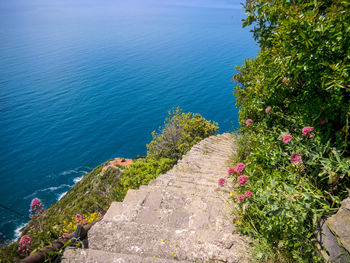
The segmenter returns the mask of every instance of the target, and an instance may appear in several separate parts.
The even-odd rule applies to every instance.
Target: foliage
[[[151,159],[147,160],[138,160],[125,169],[121,178],[120,186],[116,194],[116,199],[122,201],[126,194],[129,189],[138,189],[140,185],[147,185],[151,179],[155,179],[161,174],[166,172],[168,170],[174,165],[174,161],[170,159],[166,158],[162,158],[159,160],[155,160]]]
[[[245,6],[247,17],[244,22],[245,26],[254,24],[253,33],[261,48],[257,57],[246,61],[235,78],[239,85],[236,90],[238,104],[241,108],[240,121],[244,121],[249,118],[259,121],[265,107],[271,106],[274,112],[290,116],[300,116],[299,124],[307,124],[317,128],[322,135],[322,140],[325,144],[329,139],[333,145],[339,149],[346,150],[349,155],[349,128],[350,106],[349,70],[350,46],[350,13],[349,2],[341,0],[329,1],[287,1],[257,0],[247,2]],[[296,123],[290,122],[280,123],[281,119],[277,118],[270,124],[291,127]],[[319,124],[324,121],[324,125]]]
[[[340,0],[328,1],[319,1],[252,0],[245,3],[246,17],[243,26],[253,26],[252,33],[262,49],[255,58],[246,60],[243,66],[236,68],[240,71],[233,77],[237,83],[235,93],[240,111],[241,134],[236,162],[245,162],[247,166],[244,174],[249,177],[249,185],[236,187],[231,196],[236,200],[243,190],[252,192],[252,197],[236,204],[234,210],[237,217],[236,223],[241,231],[260,239],[260,245],[266,249],[259,257],[261,261],[290,262],[318,262],[314,247],[314,231],[320,219],[336,211],[341,200],[347,197],[350,188],[349,129],[350,105],[349,71],[350,45],[350,13],[349,2]],[[238,175],[229,179],[234,184]]]
[[[94,212],[95,213],[85,214],[81,215],[82,219],[80,221],[78,217],[81,214],[77,214],[75,217],[71,217],[70,220],[64,220],[62,225],[59,227],[61,227],[60,232],[63,233],[71,233],[75,231],[77,226],[77,223],[84,224],[82,225],[90,223],[100,218],[100,216],[98,213]]]
[[[288,262],[317,262],[317,257],[314,251],[314,244],[313,233],[321,218],[335,211],[343,198],[347,197],[350,186],[350,159],[343,157],[341,153],[327,144],[322,143],[317,131],[315,137],[303,136],[300,128],[296,128],[294,132],[277,128],[267,128],[265,122],[250,126],[242,138],[244,144],[240,143],[239,161],[243,157],[247,167],[244,174],[249,177],[249,185],[241,186],[236,183],[239,175],[232,176],[229,180],[236,185],[232,197],[238,205],[233,210],[238,219],[236,223],[243,232],[263,240],[275,253],[270,253],[277,262],[281,261],[280,256]],[[248,190],[252,193],[252,198],[245,198],[245,202],[238,202],[237,198]],[[291,161],[291,155],[300,154],[302,162],[294,164]],[[286,135],[291,135],[291,140],[284,144],[283,140]],[[246,154],[246,145],[249,150],[249,155]],[[267,119],[274,117],[270,114]]]
[[[218,129],[217,123],[208,121],[199,114],[189,113],[183,113],[179,107],[170,111],[168,117],[165,122],[163,127],[159,128],[159,133],[154,132],[152,133],[153,139],[147,146],[148,149],[147,158],[153,159],[168,158],[173,160],[177,160],[190,149],[194,145],[203,139],[215,133]]]

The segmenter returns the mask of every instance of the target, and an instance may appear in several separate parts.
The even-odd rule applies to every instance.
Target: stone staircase
[[[235,144],[234,137],[229,133],[209,137],[196,145],[170,170],[145,186],[141,186],[139,190],[129,190],[123,202],[113,202],[103,219],[91,228],[88,234],[89,248],[85,249],[66,248],[61,263],[85,262],[92,263],[157,262],[249,262],[248,239],[233,232],[235,227],[230,222],[231,203],[227,201],[229,194],[229,189],[218,187],[218,178],[226,176],[230,158],[235,152]]]

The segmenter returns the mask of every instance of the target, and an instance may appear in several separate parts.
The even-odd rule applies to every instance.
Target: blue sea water
[[[133,157],[146,154],[145,144],[151,140],[151,132],[159,127],[172,107],[181,106],[185,111],[198,112],[206,118],[220,123],[220,132],[235,130],[238,126],[238,115],[233,94],[232,76],[236,65],[241,65],[246,57],[254,57],[258,49],[249,30],[241,27],[241,20],[244,16],[239,0],[77,0],[73,1],[63,0],[0,0],[0,204],[11,208],[24,216],[20,216],[0,207],[0,231],[11,239],[16,228],[27,221],[29,206],[32,199],[38,196],[47,207],[57,201],[60,196],[71,188],[79,178],[99,164],[113,157]]]

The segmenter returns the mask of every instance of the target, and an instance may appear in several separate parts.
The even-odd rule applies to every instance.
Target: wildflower
[[[236,172],[240,174],[242,173],[246,166],[244,163],[238,163],[236,168]]]
[[[251,119],[247,119],[246,122],[246,126],[250,126],[253,122]]]
[[[229,167],[228,172],[229,177],[230,175],[236,172],[235,168],[230,168]]]
[[[32,200],[30,208],[30,216],[31,218],[35,217],[39,215],[44,211],[42,203],[38,198],[36,198]]]
[[[320,121],[320,124],[323,125],[327,122],[325,121],[324,119]]]
[[[220,178],[218,182],[218,184],[220,187],[224,186],[225,182],[226,184],[226,179],[224,178]]]
[[[25,236],[22,236],[19,242],[19,245],[17,251],[19,251],[21,254],[21,256],[24,256],[28,254],[32,251],[30,248],[31,244],[32,246],[32,241],[30,237],[27,235],[23,235]]]
[[[248,185],[249,182],[248,177],[249,176],[242,176],[238,177],[237,181],[239,185],[244,186],[244,185]]]
[[[304,127],[302,130],[302,134],[303,136],[307,136],[309,132],[312,132],[313,131],[313,127]]]
[[[174,247],[177,247],[178,245],[179,244],[174,244]]]
[[[296,153],[295,153],[291,155],[290,159],[291,163],[297,165],[301,165],[303,162],[300,154]]]
[[[292,135],[284,135],[283,138],[283,140],[282,140],[284,144],[286,144],[290,142],[292,138]]]
[[[249,198],[250,197],[252,196],[252,192],[248,190],[249,191],[246,191],[244,195]]]
[[[309,138],[311,138],[315,137],[315,134],[313,133],[312,132],[309,136]]]
[[[266,114],[269,114],[272,108],[270,106],[266,108],[265,111]]]
[[[238,219],[238,217],[234,215],[233,217],[233,221],[237,221]]]
[[[165,241],[163,238],[162,240],[163,244]]]
[[[287,82],[287,78],[285,76],[282,80],[283,83],[286,83]]]
[[[237,199],[238,199],[239,202],[242,202],[245,198],[245,196],[243,195],[238,195]]]
[[[233,192],[230,192],[230,196],[233,196]]]
[[[76,214],[75,218],[76,224],[82,224],[83,223],[84,217],[80,214]]]

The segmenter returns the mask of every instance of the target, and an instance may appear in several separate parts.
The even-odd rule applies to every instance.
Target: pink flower
[[[266,114],[269,114],[272,108],[270,106],[266,108],[265,111]]]
[[[20,255],[23,256],[28,253],[31,252],[30,246],[32,245],[32,241],[31,238],[27,235],[23,235],[25,236],[22,236],[19,242],[19,243],[17,251],[18,251],[22,254]]]
[[[250,197],[252,196],[252,192],[248,190],[249,191],[246,191],[244,195],[249,198]]]
[[[237,221],[238,219],[238,217],[234,215],[233,217],[233,221]]]
[[[236,168],[236,172],[240,174],[242,173],[246,166],[244,163],[238,163]]]
[[[246,126],[250,126],[253,122],[251,119],[247,119],[246,124]]]
[[[37,216],[41,214],[44,210],[42,203],[38,198],[36,198],[32,200],[30,208],[30,217],[32,218]]]
[[[243,195],[238,195],[237,198],[239,202],[242,202],[245,198],[245,196]]]
[[[229,177],[230,175],[236,172],[235,168],[230,168],[229,167],[228,172]]]
[[[302,130],[302,134],[303,136],[307,136],[308,133],[313,131],[313,127],[304,127]]]
[[[285,76],[282,80],[283,83],[286,83],[287,82],[287,78]]]
[[[249,183],[248,176],[239,176],[237,180],[238,184],[242,186],[250,184]]]
[[[290,142],[292,138],[292,135],[284,135],[283,138],[283,140],[282,140],[284,144],[286,144]]]
[[[313,138],[315,135],[316,134],[312,133],[309,135],[309,138]]]
[[[320,124],[323,125],[327,122],[325,121],[324,119],[320,121]]]
[[[76,213],[75,220],[77,224],[81,224],[84,218],[81,214],[77,214]]]
[[[224,178],[220,178],[218,181],[218,185],[221,187],[223,187],[226,182],[226,179]]]
[[[291,155],[290,159],[291,163],[297,165],[301,165],[303,162],[300,154],[296,153],[295,153]]]

